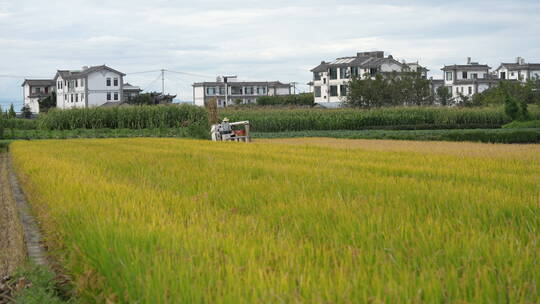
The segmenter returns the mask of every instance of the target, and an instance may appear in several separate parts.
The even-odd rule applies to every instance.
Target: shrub
[[[300,94],[293,95],[275,96],[265,96],[257,98],[257,105],[267,106],[271,105],[275,106],[276,105],[299,105],[310,106],[314,105],[314,98],[313,94],[309,93],[304,93]]]

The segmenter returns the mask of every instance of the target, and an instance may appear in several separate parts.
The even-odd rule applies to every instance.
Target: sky
[[[430,69],[430,77],[442,78],[440,68],[446,64],[465,63],[467,57],[495,68],[502,62],[513,62],[518,55],[530,62],[540,62],[540,1],[521,0],[513,1],[486,0],[452,1],[427,0],[393,1],[336,0],[332,1],[306,0],[288,0],[258,1],[236,0],[211,1],[123,0],[107,1],[57,0],[53,1],[33,0],[0,0],[0,103],[4,109],[12,101],[19,109],[23,100],[21,84],[24,78],[53,78],[57,69],[79,69],[84,66],[105,64],[127,74],[125,81],[149,91],[161,91],[158,69],[166,69],[190,74],[166,73],[165,90],[183,100],[192,100],[192,82],[213,81],[217,75],[238,75],[239,79],[290,82],[298,82],[298,91],[308,90],[306,84],[312,77],[310,70],[324,60],[329,61],[338,57],[353,56],[360,51],[382,50],[400,60],[416,61]]]

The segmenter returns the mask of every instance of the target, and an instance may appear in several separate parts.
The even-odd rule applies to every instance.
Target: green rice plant
[[[540,146],[460,143],[315,139],[276,140],[247,144],[193,140],[136,138],[132,139],[18,141],[12,143],[11,152],[25,192],[42,226],[49,250],[72,277],[82,302],[101,303],[486,303],[538,303],[540,299],[538,262],[540,258],[540,211],[539,206]]]

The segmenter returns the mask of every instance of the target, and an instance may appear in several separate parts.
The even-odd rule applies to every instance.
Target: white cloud
[[[0,0],[0,74],[29,75],[54,75],[54,70],[106,63],[125,72],[153,70],[162,68],[208,75],[237,74],[242,78],[267,79],[306,83],[311,77],[309,70],[321,61],[354,54],[363,50],[384,50],[398,58],[427,65],[434,75],[439,75],[441,65],[462,62],[469,56],[492,65],[520,56],[532,61],[540,61],[540,27],[537,22],[540,11],[540,2],[523,0],[510,3],[500,0],[458,1],[417,0],[408,2],[387,0],[383,1],[338,0],[334,1],[310,0],[277,0],[270,2],[242,0],[216,1],[211,0],[189,1],[146,0],[90,1],[77,0],[45,2],[37,0]],[[205,79],[171,74],[166,87],[186,100],[191,98],[190,83]],[[20,99],[20,79],[0,78],[0,98],[11,97]],[[158,75],[139,74],[127,77],[130,82],[144,86],[151,83]]]

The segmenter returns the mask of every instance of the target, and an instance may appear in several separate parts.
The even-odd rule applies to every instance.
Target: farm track
[[[24,262],[26,253],[24,245],[23,230],[19,218],[16,204],[12,194],[12,189],[9,177],[9,160],[8,154],[0,151],[0,247],[3,250],[0,250],[0,278],[7,276]]]
[[[9,154],[5,152],[0,152],[0,185],[1,189],[0,200],[0,247],[5,248],[0,255],[0,275],[3,276],[7,275],[25,262],[27,256],[32,263],[44,266],[48,265],[45,252],[45,248],[42,242],[42,237],[36,221],[31,214],[29,206],[19,184],[13,169]]]

